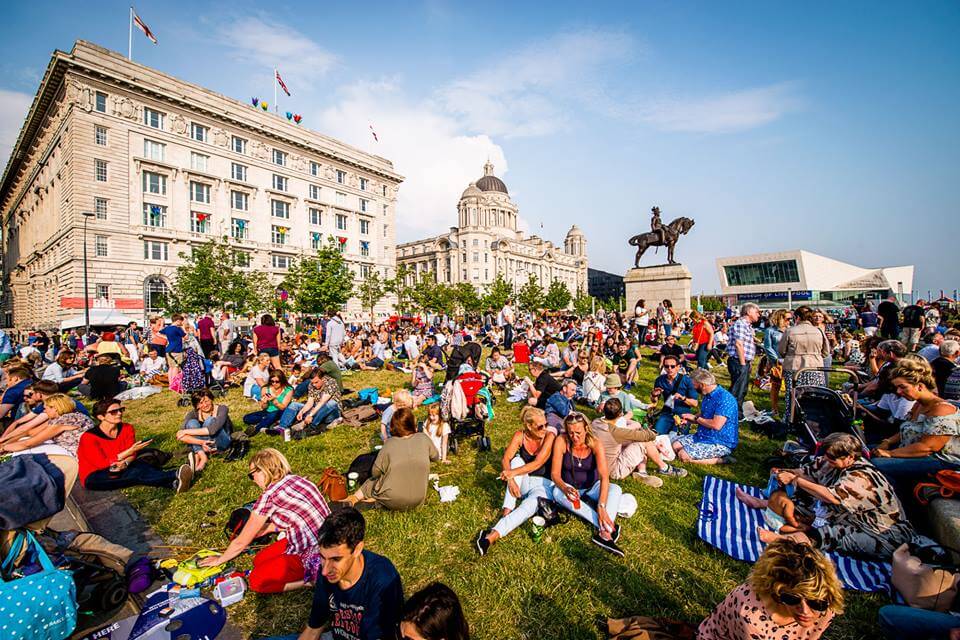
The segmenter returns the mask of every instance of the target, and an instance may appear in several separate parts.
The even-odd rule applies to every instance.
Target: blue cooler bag
[[[46,553],[29,531],[17,534],[5,559],[0,567],[2,578],[0,582],[0,639],[62,640],[70,636],[76,626],[77,616],[76,588],[70,571],[56,569]],[[25,560],[33,560],[39,565],[40,571],[21,577],[12,576],[14,561],[26,546]]]

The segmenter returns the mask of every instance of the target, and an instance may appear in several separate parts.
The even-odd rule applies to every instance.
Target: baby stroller
[[[851,392],[852,396],[823,385],[809,385],[797,386],[802,372],[821,371],[828,382],[830,374],[844,375],[855,383],[857,379],[855,372],[841,368],[803,368],[792,373],[793,385],[789,399],[788,420],[791,431],[796,435],[802,447],[812,454],[816,454],[823,439],[831,433],[849,433],[858,439],[862,445],[865,457],[868,457],[867,441],[860,422],[856,419],[857,401],[855,384]]]
[[[449,438],[449,451],[454,454],[458,453],[460,439],[476,436],[478,450],[487,451],[491,448],[490,438],[485,435],[485,425],[489,417],[487,398],[491,397],[489,393],[482,393],[486,388],[488,377],[482,373],[470,371],[464,373],[445,385],[442,396],[441,413],[450,423],[451,431]]]

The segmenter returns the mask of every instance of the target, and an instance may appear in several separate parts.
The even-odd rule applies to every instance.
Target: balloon
[[[251,97],[251,102],[254,107],[257,107],[259,103],[259,98],[257,97],[253,97],[252,99]]]
[[[268,103],[265,101],[264,101],[260,103],[261,108],[265,111],[269,110],[268,109]]]
[[[291,120],[293,116],[292,112],[286,112],[286,118],[289,120]]]

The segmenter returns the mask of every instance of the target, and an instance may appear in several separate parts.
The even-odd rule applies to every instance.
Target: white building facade
[[[418,274],[431,271],[440,283],[468,282],[482,291],[500,275],[517,290],[525,284],[532,273],[545,290],[552,281],[561,281],[574,296],[579,291],[586,292],[588,263],[587,242],[583,233],[575,224],[567,234],[562,248],[535,235],[525,236],[518,229],[518,207],[512,202],[505,184],[494,173],[494,166],[487,161],[482,177],[468,186],[457,203],[458,224],[444,234],[412,242],[398,244],[396,256],[398,266],[405,265]]]
[[[278,283],[292,261],[334,238],[358,280],[376,270],[387,276],[395,265],[395,211],[398,186],[402,180],[388,160],[364,152],[270,113],[132,62],[118,54],[80,40],[69,53],[55,51],[0,183],[3,242],[3,324],[12,327],[51,327],[84,309],[83,228],[86,219],[90,307],[110,306],[137,320],[161,311],[161,300],[172,284],[175,270],[192,245],[226,238],[244,266]],[[360,308],[355,299],[347,307]]]

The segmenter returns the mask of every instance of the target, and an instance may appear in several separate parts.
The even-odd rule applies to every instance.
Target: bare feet
[[[748,494],[738,487],[735,492],[738,500],[753,509],[762,509],[767,507],[768,501]]]
[[[777,533],[768,530],[762,527],[757,527],[758,536],[761,542],[767,544],[776,540],[782,537]]]

